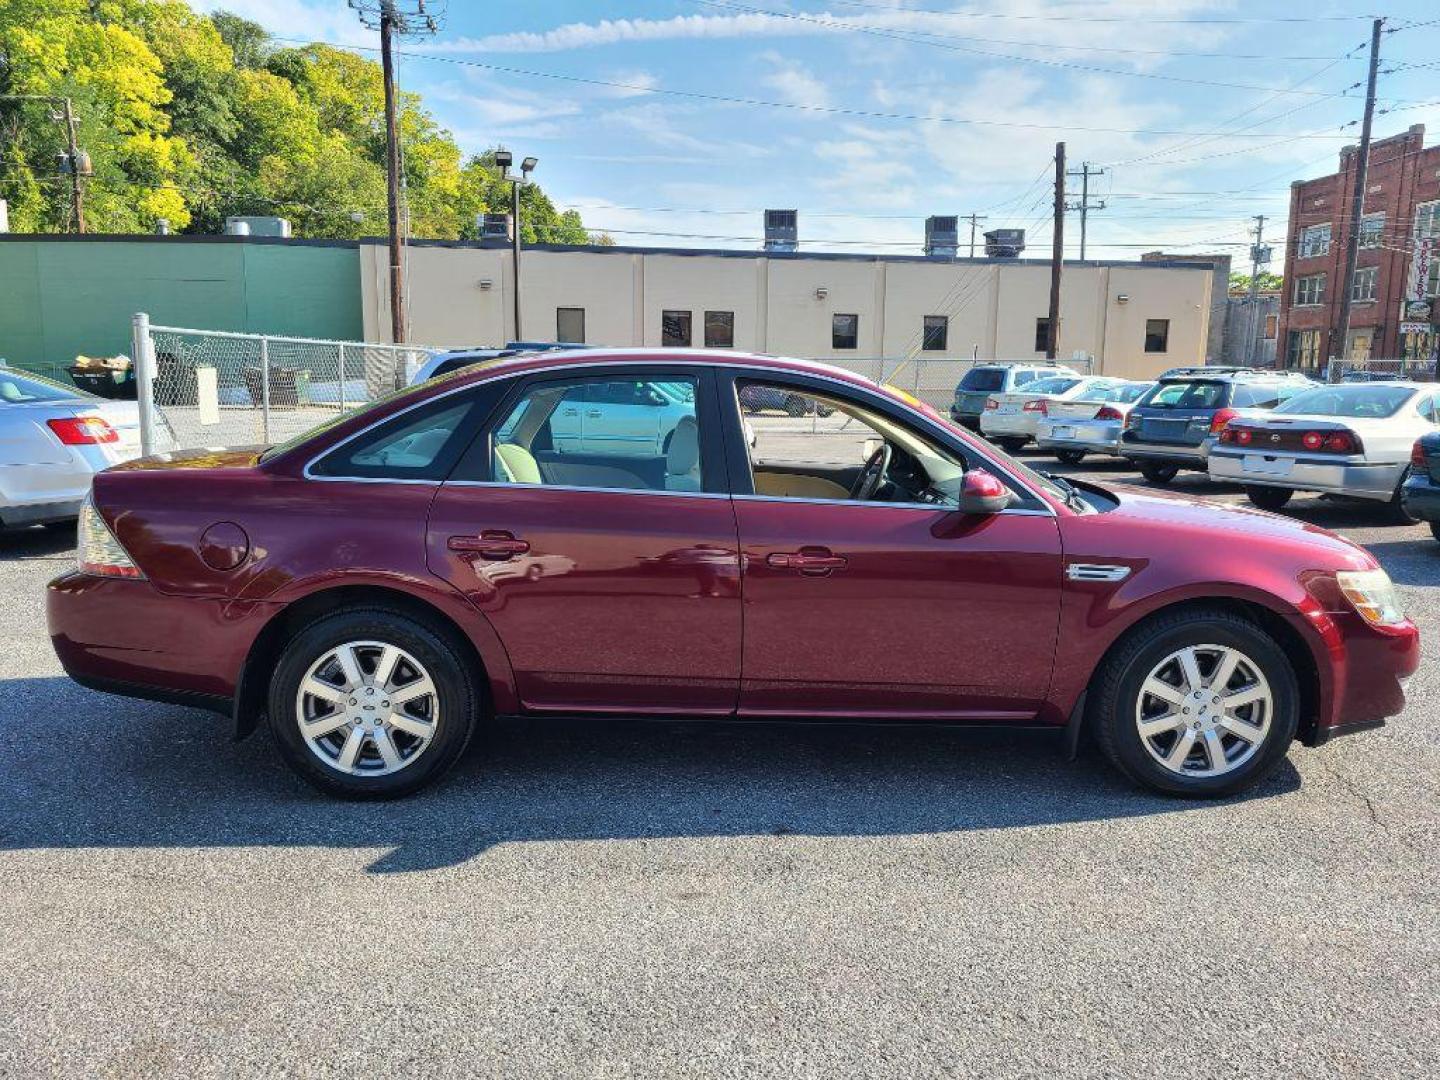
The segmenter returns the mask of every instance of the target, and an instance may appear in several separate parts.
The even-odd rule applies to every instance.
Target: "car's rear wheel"
[[[1152,484],[1165,485],[1173,481],[1178,474],[1179,470],[1178,466],[1171,464],[1144,462],[1139,465],[1139,470],[1144,479]]]
[[[1192,797],[1217,797],[1236,793],[1262,780],[1283,760],[1297,728],[1300,696],[1296,672],[1281,646],[1257,625],[1231,612],[1190,610],[1152,619],[1124,638],[1109,654],[1094,684],[1091,716],[1102,749],[1116,767],[1136,782],[1161,792]]]
[[[462,753],[475,726],[479,696],[465,665],[445,637],[419,621],[388,609],[347,609],[319,619],[295,635],[285,647],[271,681],[268,710],[270,728],[287,763],[307,781],[326,793],[347,798],[392,798],[412,793],[439,777]]]
[[[1055,451],[1055,457],[1062,463],[1069,465],[1080,464],[1086,455],[1086,452],[1082,450],[1064,449]]]
[[[1402,495],[1403,486],[1411,474],[1408,468],[1402,475],[1392,498],[1387,505],[1387,517],[1391,523],[1403,525],[1411,525],[1418,524],[1422,519],[1411,512],[1405,504]]]
[[[1246,485],[1245,490],[1246,496],[1251,503],[1260,508],[1269,511],[1279,511],[1290,501],[1294,493],[1292,489],[1251,485]]]
[[[1005,436],[999,436],[993,440],[996,444],[1008,452],[1013,453],[1018,451],[1024,447],[1028,441],[1025,437]]]

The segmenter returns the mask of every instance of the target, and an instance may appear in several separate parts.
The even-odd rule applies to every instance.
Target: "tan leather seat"
[[[699,457],[698,424],[694,417],[686,416],[680,419],[671,436],[666,458],[666,491],[701,491]]]
[[[754,474],[754,483],[757,494],[777,497],[847,500],[849,493],[842,485],[821,477],[762,471],[757,470]]]
[[[494,448],[495,466],[495,479],[502,482],[525,484],[542,484],[543,480],[536,459],[525,448],[513,443],[497,443]]]

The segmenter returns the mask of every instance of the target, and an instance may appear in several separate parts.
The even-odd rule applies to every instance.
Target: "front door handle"
[[[527,541],[515,538],[511,532],[500,530],[486,530],[478,536],[451,536],[448,541],[448,548],[453,551],[471,555],[477,555],[486,560],[503,561],[529,552],[530,546]]]
[[[818,547],[807,547],[795,552],[780,552],[768,554],[766,564],[772,568],[797,570],[804,574],[812,576],[823,576],[845,568],[848,564],[848,560],[845,556],[833,554],[828,548]]]
[[[600,410],[588,410],[585,415],[590,418],[599,418],[603,415]]]

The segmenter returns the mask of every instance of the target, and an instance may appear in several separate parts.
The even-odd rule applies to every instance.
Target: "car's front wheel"
[[[412,793],[439,777],[462,753],[475,726],[479,695],[455,647],[432,628],[405,615],[382,608],[347,609],[316,620],[293,637],[284,650],[272,678],[268,704],[269,725],[286,762],[310,783],[326,793],[347,798],[392,798]]]
[[[1107,658],[1092,688],[1091,718],[1104,753],[1123,773],[1141,784],[1164,793],[1196,797],[1220,797],[1242,791],[1263,779],[1283,760],[1297,728],[1300,696],[1296,672],[1282,647],[1255,623],[1227,611],[1185,611],[1152,619],[1121,640]]]
[[[1253,485],[1247,485],[1245,489],[1246,496],[1251,503],[1257,507],[1269,511],[1279,511],[1289,502],[1295,492],[1291,489]]]
[[[1146,481],[1153,484],[1166,485],[1173,481],[1178,474],[1179,470],[1178,466],[1171,464],[1144,462],[1139,465],[1139,470]]]

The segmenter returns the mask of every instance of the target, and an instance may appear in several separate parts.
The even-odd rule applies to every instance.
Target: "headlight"
[[[1339,571],[1336,576],[1341,592],[1357,611],[1370,623],[1377,626],[1393,626],[1404,622],[1406,618],[1393,583],[1383,568],[1365,571]]]

